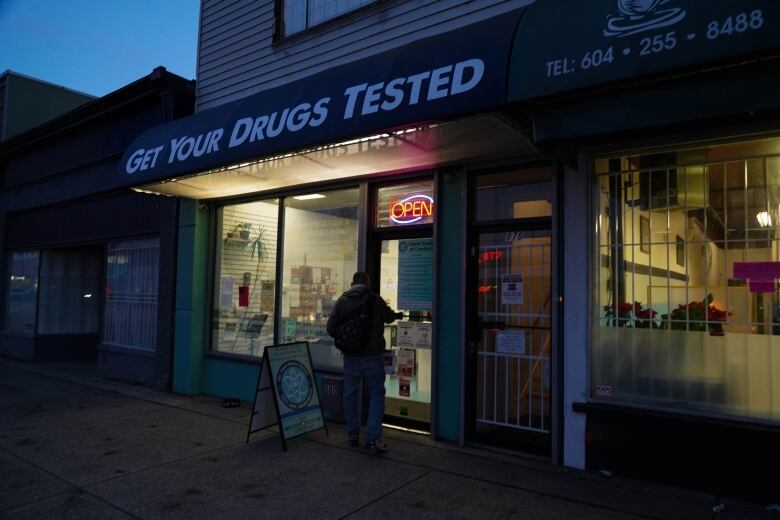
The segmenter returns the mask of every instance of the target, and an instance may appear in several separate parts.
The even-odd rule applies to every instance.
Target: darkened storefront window
[[[102,279],[102,250],[95,249],[63,250],[44,250],[41,255],[38,334],[66,334],[95,333],[99,332],[99,325]]]
[[[274,317],[278,220],[278,199],[267,200],[226,206],[218,211],[218,235],[216,257],[216,272],[213,308],[212,349],[216,351],[261,356],[265,346],[274,344]]]
[[[777,354],[780,341],[780,297],[776,280],[780,273],[780,140],[769,139],[638,154],[617,154],[596,159],[593,321],[591,352],[591,397],[780,420],[780,363]]]
[[[103,341],[108,344],[144,350],[156,350],[157,324],[160,238],[148,239],[109,243],[106,267],[106,296]]]
[[[358,223],[359,189],[352,188],[342,190],[322,192],[286,198],[284,205],[283,280],[279,337],[282,342],[309,340],[313,359],[316,363],[341,367],[341,356],[326,331],[327,319],[337,298],[350,287],[353,273],[358,269]]]
[[[8,288],[4,326],[4,331],[33,334],[35,330],[36,310],[38,286],[39,252],[34,251],[11,252],[9,259],[9,269]]]

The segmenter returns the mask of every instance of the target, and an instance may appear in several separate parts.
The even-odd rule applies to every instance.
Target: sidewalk
[[[0,518],[112,519],[139,518],[314,518],[319,519],[406,518],[414,520],[434,518],[591,519],[649,518],[662,519],[711,519],[715,498],[701,493],[615,478],[605,480],[589,472],[564,469],[533,458],[435,442],[425,437],[386,430],[390,452],[375,456],[361,449],[348,449],[340,426],[330,425],[330,437],[319,431],[291,441],[285,454],[275,431],[254,434],[249,444],[245,443],[250,404],[225,409],[218,398],[178,396],[96,378],[87,367],[29,364],[1,359],[0,370]],[[727,509],[714,517],[720,519],[753,518],[780,520],[780,514],[765,511],[762,505],[724,500]]]

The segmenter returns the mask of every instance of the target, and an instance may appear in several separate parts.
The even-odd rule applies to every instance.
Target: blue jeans
[[[382,422],[384,414],[385,378],[383,359],[383,353],[365,356],[354,356],[344,355],[343,405],[348,435],[352,438],[358,437],[360,432],[360,424],[358,400],[361,377],[365,377],[367,382],[369,406],[365,441],[369,443],[380,438],[382,434]]]

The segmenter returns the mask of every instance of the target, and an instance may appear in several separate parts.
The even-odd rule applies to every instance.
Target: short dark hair
[[[370,285],[369,280],[369,275],[365,272],[356,272],[352,278],[352,285],[366,285],[366,286]]]

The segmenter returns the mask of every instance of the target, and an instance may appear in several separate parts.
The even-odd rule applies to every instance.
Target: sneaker
[[[366,443],[365,448],[366,449],[370,450],[374,453],[383,453],[387,451],[387,445],[379,439]]]
[[[348,447],[352,448],[356,448],[359,447],[360,443],[359,441],[359,437],[349,437],[348,442]]]

